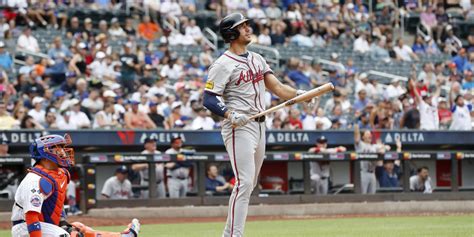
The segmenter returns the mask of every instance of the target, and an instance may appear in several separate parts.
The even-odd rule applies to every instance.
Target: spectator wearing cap
[[[158,113],[158,103],[152,101],[152,102],[149,103],[149,111],[148,115],[153,122],[157,128],[162,129],[170,129],[167,127],[167,123],[163,122],[165,121],[165,119],[162,115]]]
[[[174,101],[171,106],[171,111],[170,115],[166,118],[165,122],[170,129],[172,129],[183,125],[182,116],[181,111],[182,103],[178,101]]]
[[[117,116],[115,112],[114,105],[113,103],[106,103],[103,109],[95,113],[92,128],[107,129],[109,129],[120,128],[120,124],[119,124]]]
[[[325,195],[328,193],[330,176],[330,165],[328,161],[314,161],[310,163],[310,173],[311,185],[313,190],[315,194],[320,195]],[[337,147],[333,148],[327,148],[327,140],[325,136],[320,136],[316,141],[316,146],[309,149],[307,153],[332,153],[345,152],[346,148],[342,146]]]
[[[452,55],[457,54],[457,53],[462,47],[462,41],[454,34],[453,27],[452,25],[447,25],[445,29],[447,33],[447,34],[444,44],[445,42],[445,45],[444,52]]]
[[[139,106],[140,102],[138,101],[133,100],[131,101],[130,102],[131,106],[131,110],[127,111],[124,116],[125,126],[125,128],[130,129],[151,129],[156,128],[155,124],[153,122],[148,116],[147,114],[139,111]]]
[[[465,100],[462,95],[457,95],[453,101],[450,101],[451,107],[452,117],[452,122],[449,128],[449,130],[463,130],[467,131],[472,130],[472,121],[471,114],[473,110],[473,105],[465,101]],[[451,90],[450,95],[450,100],[454,97],[452,95],[453,93]]]
[[[390,161],[386,161],[380,160],[376,162],[375,173],[380,187],[387,188],[394,188],[399,187],[399,180],[401,176],[400,160]],[[398,135],[395,139],[396,146],[399,153],[402,151],[402,146],[401,141]]]
[[[136,55],[132,53],[132,46],[133,46],[131,42],[128,42],[124,44],[124,52],[120,57],[120,61],[122,64],[121,77],[121,81],[120,81],[122,85],[126,90],[127,92],[131,93],[135,91],[135,82],[137,73],[141,68]]]
[[[0,41],[0,69],[6,70],[7,71],[11,71],[11,70],[13,66],[13,62],[12,58],[10,54],[7,50],[5,50],[6,45],[5,44],[3,41]]]
[[[165,198],[166,194],[164,182],[164,163],[155,163],[156,180],[157,190],[157,198]],[[147,163],[142,163],[138,164],[132,164],[132,171],[139,172],[140,176],[140,185],[148,187],[149,183],[149,167]],[[156,139],[150,138],[146,138],[144,141],[144,150],[140,153],[150,155],[154,154],[161,154],[161,152],[157,150],[157,143]],[[149,198],[149,190],[145,190],[141,192],[141,198]]]
[[[193,165],[188,161],[182,161],[178,162],[171,162],[164,164],[168,171],[167,174],[168,178],[167,183],[170,199],[171,198],[185,197],[187,193],[188,187],[188,182],[190,169]],[[164,152],[167,154],[177,154],[181,153],[182,145],[183,147],[183,142],[181,137],[174,137],[171,141],[171,147]]]
[[[24,50],[29,51],[35,53],[40,53],[41,51],[37,39],[33,36],[31,34],[31,28],[27,27],[26,27],[23,31],[21,35],[19,37],[17,43],[17,50]]]
[[[0,156],[4,157],[5,156],[9,156],[10,154],[8,153],[9,149],[9,145],[10,143],[8,139],[1,137],[0,138]]]
[[[28,115],[32,117],[35,121],[41,124],[44,124],[45,120],[45,115],[46,113],[43,107],[44,98],[40,97],[34,97],[32,101],[33,109],[32,109],[28,111]]]
[[[109,67],[106,60],[106,54],[102,51],[97,51],[93,62],[87,66],[90,70],[91,74],[91,76],[97,79],[102,80],[104,76],[109,69]]]
[[[105,182],[101,192],[102,198],[109,199],[128,199],[132,197],[132,187],[131,182],[127,179],[129,170],[125,165],[123,165],[116,169],[115,175],[107,179]]]
[[[450,124],[451,124],[452,118],[452,113],[447,101],[443,98],[439,98],[438,109],[438,114],[440,126],[440,130],[446,130],[448,129]]]
[[[397,45],[393,48],[396,54],[398,60],[405,61],[409,62],[413,60],[418,61],[419,61],[419,58],[418,57],[408,45],[404,44],[404,42],[402,38],[401,38],[397,40]]]
[[[127,34],[125,32],[121,27],[119,22],[117,18],[115,16],[111,21],[111,26],[108,31],[109,35],[113,38],[112,39],[122,38],[126,37]]]
[[[214,120],[211,118],[204,107],[200,107],[196,110],[198,111],[198,115],[193,121],[191,126],[193,130],[211,130],[214,128],[215,124]]]
[[[85,113],[81,111],[81,102],[77,99],[72,99],[70,103],[71,110],[70,113],[70,120],[74,123],[75,123],[78,129],[86,128],[90,128],[91,126],[91,122],[88,117]]]
[[[420,113],[420,129],[425,130],[439,130],[438,103],[438,98],[440,93],[441,87],[438,81],[437,83],[436,90],[431,96],[429,93],[424,93],[420,94],[416,89],[412,91],[415,95],[415,101],[417,102]],[[415,86],[413,80],[410,80],[410,83],[413,89]]]
[[[2,101],[0,101],[0,129],[2,130],[13,129],[14,127],[19,125],[17,120],[16,120],[7,112],[6,108],[6,104]]]
[[[158,38],[161,30],[159,25],[151,21],[150,17],[145,15],[143,18],[142,22],[138,25],[138,33],[140,37],[146,40],[151,41],[152,41]]]

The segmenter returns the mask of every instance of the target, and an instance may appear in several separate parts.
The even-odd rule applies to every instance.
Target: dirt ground
[[[356,215],[352,214],[344,215],[330,215],[308,216],[252,216],[248,217],[248,221],[277,220],[286,220],[309,219],[327,219],[350,218],[364,217],[367,218],[377,218],[391,216],[435,216],[460,215],[473,214],[471,213],[454,213],[451,212],[447,213],[419,213],[387,214],[374,214]],[[199,222],[225,222],[227,218],[221,217],[205,217],[201,218],[197,217],[191,218],[148,218],[140,219],[140,224],[163,224]],[[118,226],[127,224],[132,220],[123,218],[109,219],[90,217],[85,215],[83,216],[74,216],[68,217],[68,222],[73,222],[78,221],[89,226]],[[11,222],[0,222],[0,229],[11,229]]]

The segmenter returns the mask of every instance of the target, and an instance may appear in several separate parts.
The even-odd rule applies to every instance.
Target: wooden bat
[[[285,102],[273,107],[254,115],[249,118],[251,120],[265,115],[282,108],[286,106],[290,106],[299,103],[311,100],[315,97],[325,94],[334,90],[334,85],[331,83],[327,83],[323,85],[308,91],[305,93],[297,96]]]

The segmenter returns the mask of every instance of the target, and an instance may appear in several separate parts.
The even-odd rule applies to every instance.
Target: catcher
[[[71,143],[70,137],[67,133],[64,137],[59,135],[49,135],[38,138],[30,146],[30,152],[32,157],[36,162],[34,166],[28,170],[28,174],[21,182],[15,195],[15,202],[12,209],[12,237],[19,237],[93,237],[97,236],[108,237],[137,237],[140,228],[140,224],[137,219],[133,219],[124,232],[119,233],[95,231],[79,222],[75,222],[70,224],[66,222],[63,208],[66,195],[66,190],[70,179],[70,175],[67,169],[74,166],[74,149],[68,147]]]

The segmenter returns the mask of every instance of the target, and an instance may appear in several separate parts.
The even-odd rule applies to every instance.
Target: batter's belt
[[[255,121],[260,123],[265,122],[266,118],[266,116],[262,116],[258,117],[254,119]]]

